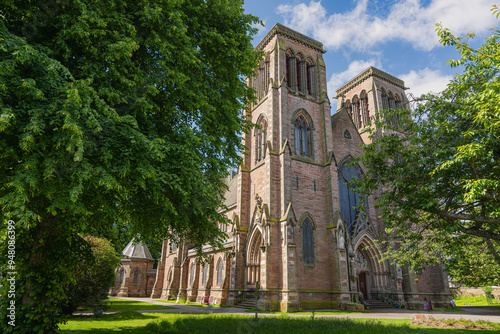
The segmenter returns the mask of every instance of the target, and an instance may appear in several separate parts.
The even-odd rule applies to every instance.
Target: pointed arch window
[[[388,96],[386,93],[386,92],[383,88],[381,92],[382,102],[382,109],[385,110],[389,109],[389,105]]]
[[[350,117],[351,117],[352,120],[353,118],[353,110],[352,105],[349,99],[348,101],[347,99],[346,103],[346,107]]]
[[[370,120],[369,108],[368,103],[368,96],[365,90],[361,93],[360,100],[361,109],[362,119],[362,125],[363,123],[365,127],[366,126]]]
[[[311,221],[309,217],[305,218],[302,225],[303,243],[303,259],[304,263],[309,264],[314,264],[314,246],[313,231],[313,227]]]
[[[313,63],[312,64],[312,60],[308,59],[306,63],[306,73],[307,83],[306,87],[307,91],[307,94],[314,97],[316,96],[316,79],[315,81],[316,75],[316,69]]]
[[[357,95],[356,95],[353,97],[352,104],[353,111],[352,112],[354,117],[353,120],[354,123],[357,129],[359,129],[362,127],[361,114],[360,101]]]
[[[255,131],[256,139],[256,157],[255,162],[259,162],[265,158],[266,157],[267,129],[267,123],[266,121],[263,117],[262,119],[259,123],[258,126]]]
[[[293,90],[297,89],[297,85],[296,83],[297,77],[296,77],[298,72],[297,69],[297,60],[296,56],[294,56],[292,51],[290,50],[287,52],[286,63],[287,86]]]
[[[361,196],[356,191],[355,187],[349,183],[360,178],[361,176],[357,166],[350,166],[349,164],[353,159],[349,159],[342,163],[339,169],[339,189],[341,212],[342,217],[346,223],[349,231],[351,231],[353,224],[356,219],[359,210],[357,207],[361,200]]]
[[[191,265],[190,272],[190,285],[192,286],[194,284],[196,271],[195,268],[196,268],[196,264],[193,262],[191,262],[190,265]]]
[[[209,263],[205,263],[203,266],[202,273],[202,285],[205,285],[207,282],[209,266]]]
[[[311,146],[311,130],[309,125],[304,115],[300,115],[295,122],[295,142],[296,154],[301,156],[312,157]]]
[[[121,285],[123,284],[124,280],[124,268],[122,268],[120,272],[119,283]]]
[[[138,284],[139,276],[139,271],[137,268],[134,272],[133,279],[133,285],[137,285]]]
[[[223,265],[222,258],[219,258],[219,259],[217,263],[217,278],[216,283],[219,287],[222,283],[223,273]]]
[[[301,67],[302,62],[300,58],[298,57],[294,60],[296,60],[296,76],[297,90],[302,91],[302,88],[301,83],[302,85],[301,78],[301,71],[302,65]]]

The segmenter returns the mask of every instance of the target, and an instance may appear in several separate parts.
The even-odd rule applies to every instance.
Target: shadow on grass
[[[285,315],[272,317],[260,318],[256,321],[251,317],[232,315],[222,315],[202,314],[196,315],[162,314],[141,314],[133,312],[123,312],[119,314],[108,315],[93,319],[84,319],[80,321],[73,319],[68,323],[69,329],[59,331],[64,334],[89,333],[113,333],[117,332],[126,333],[241,333],[285,333],[289,334],[298,333],[382,333],[387,334],[422,333],[441,334],[445,333],[460,334],[471,333],[467,330],[417,327],[408,325],[409,320],[387,320],[332,318],[328,319],[311,319],[311,317],[297,318],[292,318]],[[484,330],[480,333],[498,333],[498,331]]]

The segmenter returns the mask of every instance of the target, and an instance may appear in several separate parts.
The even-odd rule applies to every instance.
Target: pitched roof
[[[121,254],[131,258],[136,258],[149,259],[154,260],[147,246],[144,242],[137,242],[135,236],[128,244],[124,249]]]
[[[228,185],[229,189],[226,192],[224,198],[225,196],[225,200],[224,202],[225,206],[230,207],[235,204],[236,204],[237,200],[237,189],[240,173],[239,173],[235,175],[231,175],[232,177]]]

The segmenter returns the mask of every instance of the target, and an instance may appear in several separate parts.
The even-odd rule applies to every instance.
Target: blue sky
[[[492,14],[493,0],[401,0],[397,1],[367,0],[314,0],[310,1],[292,0],[246,0],[244,6],[246,11],[260,18],[265,26],[259,28],[259,32],[254,41],[255,46],[277,21],[297,31],[322,42],[326,51],[324,58],[327,70],[328,94],[332,103],[332,113],[336,107],[335,89],[368,67],[374,66],[404,80],[409,93],[417,95],[431,91],[439,93],[458,70],[449,67],[445,62],[459,57],[455,48],[441,46],[435,31],[435,24],[440,22],[457,36],[464,36],[468,31],[472,31],[477,35],[471,43],[474,47],[480,45],[484,39],[492,33],[488,30],[500,23]]]

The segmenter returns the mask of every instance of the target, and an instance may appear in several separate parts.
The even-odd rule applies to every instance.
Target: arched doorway
[[[357,285],[359,293],[363,296],[364,299],[375,299],[379,294],[383,294],[387,290],[388,284],[387,270],[385,261],[381,261],[383,256],[368,233],[366,233],[359,238],[355,245],[355,249],[354,256],[356,275],[358,278]]]
[[[257,227],[252,235],[249,243],[250,247],[247,248],[246,271],[246,283],[247,287],[251,288],[255,287],[256,282],[260,281],[260,273],[261,251],[260,247],[262,244],[262,235],[259,229]]]

